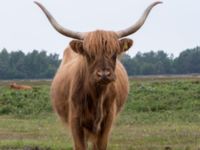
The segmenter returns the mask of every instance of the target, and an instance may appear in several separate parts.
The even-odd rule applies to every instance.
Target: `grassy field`
[[[131,88],[128,100],[122,112],[115,123],[110,140],[109,145],[109,150],[200,150],[200,77],[168,77],[170,78],[162,77],[157,78],[153,77],[148,78],[131,78],[130,85]],[[33,91],[15,91],[8,88],[9,81],[0,81],[0,150],[72,150],[72,141],[68,129],[66,129],[52,111],[49,96],[49,81],[17,81],[24,84],[33,85]]]

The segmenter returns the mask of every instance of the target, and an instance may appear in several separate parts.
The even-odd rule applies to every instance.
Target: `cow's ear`
[[[122,39],[119,41],[120,43],[121,52],[124,52],[128,50],[133,44],[133,40],[127,38],[123,38],[125,39]]]
[[[73,40],[70,42],[70,46],[75,53],[76,51],[76,53],[84,55],[84,53],[83,42],[79,40]]]

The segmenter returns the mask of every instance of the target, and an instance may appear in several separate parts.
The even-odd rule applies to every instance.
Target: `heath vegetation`
[[[114,126],[109,146],[109,149],[118,150],[124,149],[137,150],[163,150],[167,149],[178,150],[198,150],[200,146],[200,79],[197,77],[173,78],[152,78],[133,78],[130,82],[130,94],[124,109],[118,118]],[[1,81],[0,86],[0,148],[5,150],[12,149],[33,150],[37,149],[50,150],[61,150],[72,149],[72,142],[69,131],[63,126],[52,111],[49,93],[50,85],[50,81],[19,81],[19,83],[28,84],[33,86],[33,90],[27,91],[20,91],[10,90],[8,86],[9,81]]]

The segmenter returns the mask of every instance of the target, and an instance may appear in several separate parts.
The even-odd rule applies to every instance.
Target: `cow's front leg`
[[[108,114],[106,118],[103,121],[101,126],[101,130],[99,134],[98,135],[97,140],[94,144],[93,142],[93,150],[106,150],[107,148],[108,141],[109,137],[113,122],[115,117],[115,112],[116,114],[115,110],[111,110]]]
[[[87,149],[87,145],[86,138],[85,136],[83,127],[81,127],[79,118],[77,117],[73,118],[71,120],[71,128],[74,144],[74,150],[85,150]]]

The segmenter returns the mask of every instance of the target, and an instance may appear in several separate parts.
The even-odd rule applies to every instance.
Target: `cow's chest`
[[[102,123],[105,118],[106,118],[107,112],[107,108],[105,106],[105,98],[103,98],[95,99],[88,95],[83,99],[82,108],[80,114],[81,126],[85,128],[91,132],[97,133],[98,132],[101,130]]]

